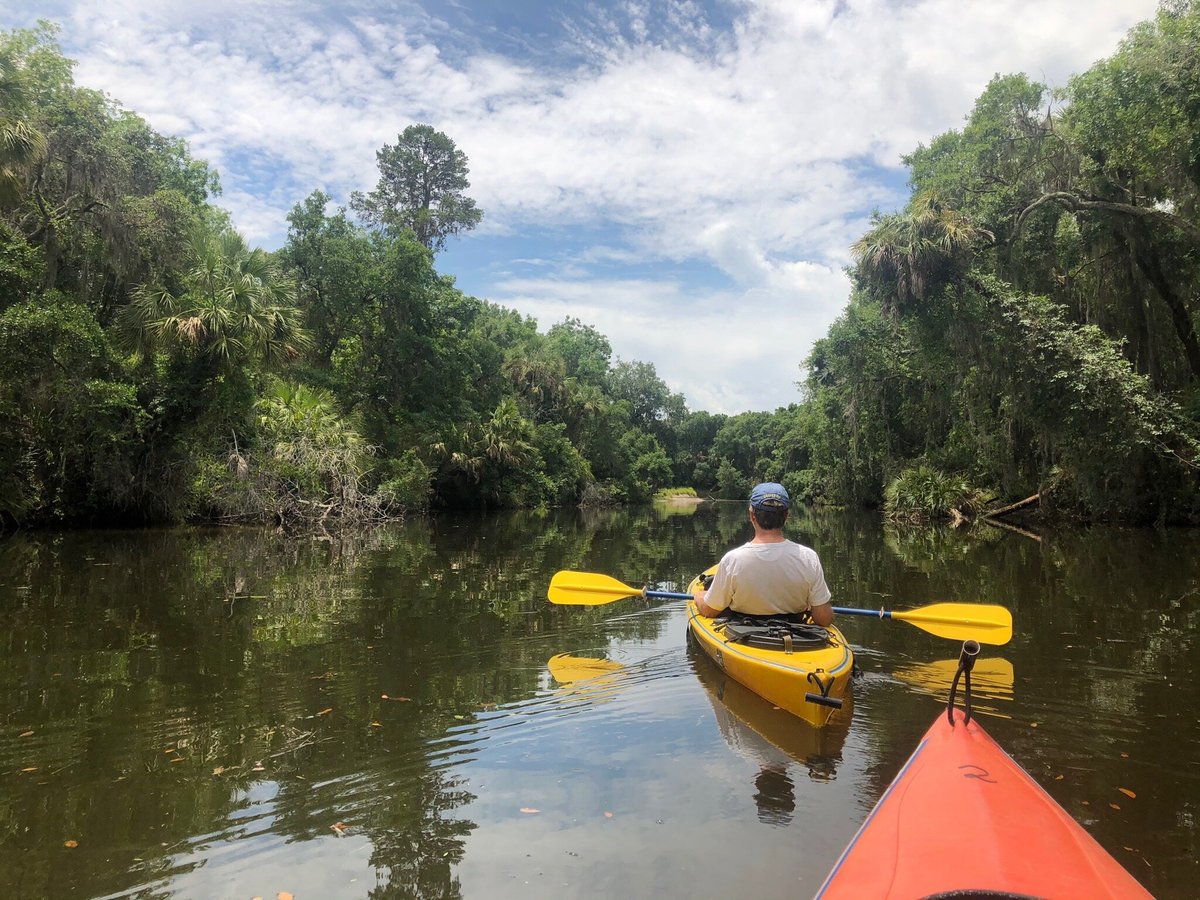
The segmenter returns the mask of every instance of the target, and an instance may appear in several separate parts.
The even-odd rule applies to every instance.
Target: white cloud
[[[571,315],[605,333],[620,357],[654,362],[657,373],[673,391],[684,393],[690,408],[732,413],[754,409],[769,410],[799,401],[800,363],[813,342],[823,334],[844,303],[849,285],[842,271],[810,263],[793,263],[771,271],[762,283],[748,289],[691,291],[671,281],[621,280],[512,279],[496,284],[495,301],[534,316],[545,329]]]
[[[1157,0],[996,0],[984,4],[949,0],[729,0],[733,29],[714,29],[697,4],[683,0],[644,0],[591,9],[592,18],[568,23],[558,55],[502,57],[412,4],[341,4],[160,0],[111,0],[106,4],[56,2],[69,10],[63,36],[82,83],[106,89],[161,130],[188,138],[195,153],[219,167],[234,220],[254,241],[280,242],[288,208],[317,186],[342,199],[376,181],[374,151],[412,121],[427,121],[450,134],[471,160],[472,194],[487,214],[480,232],[519,235],[526,227],[606,226],[606,247],[578,247],[569,279],[547,280],[522,295],[511,282],[482,293],[531,313],[551,308],[583,317],[607,332],[621,355],[655,361],[695,405],[728,408],[786,403],[746,373],[755,335],[735,313],[753,297],[788,337],[787,379],[846,299],[841,267],[871,208],[904,202],[879,177],[880,169],[897,171],[901,154],[960,122],[992,74],[1023,71],[1056,85],[1112,51],[1130,25],[1153,14]],[[707,298],[708,312],[697,319],[695,299],[667,281],[587,281],[580,269],[595,260],[713,264],[737,283],[737,290]],[[719,334],[702,365],[660,339],[682,333],[697,340]],[[648,328],[661,340],[638,338]]]

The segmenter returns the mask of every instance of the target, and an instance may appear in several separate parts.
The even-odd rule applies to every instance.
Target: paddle
[[[576,605],[599,605],[634,596],[664,599],[693,599],[691,594],[677,592],[657,591],[629,586],[611,577],[601,574],[564,570],[556,573],[551,580],[547,596],[550,601],[557,604]]]
[[[940,603],[908,611],[873,610],[833,607],[836,614],[900,619],[937,636],[955,640],[973,639],[986,644],[1003,645],[1010,640],[1012,633],[1012,617],[1008,610],[998,605],[951,603]],[[603,574],[564,570],[556,573],[551,580],[547,595],[551,603],[573,605],[601,605],[634,596],[653,598],[691,600],[692,594],[635,588]]]
[[[912,610],[902,611],[874,610],[834,607],[836,614],[898,619],[909,623],[937,636],[954,640],[975,640],[981,643],[1000,645],[1008,643],[1012,635],[1012,615],[1005,607],[989,604],[938,603]]]

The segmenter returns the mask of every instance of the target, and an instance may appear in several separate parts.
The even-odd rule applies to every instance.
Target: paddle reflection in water
[[[722,672],[698,649],[689,645],[689,656],[692,666],[710,701],[721,736],[733,752],[760,768],[754,782],[754,797],[759,820],[767,824],[782,826],[790,824],[796,808],[795,784],[790,773],[799,765],[803,767],[811,781],[826,782],[834,780],[850,724],[852,704],[849,698],[841,710],[836,711],[825,726],[818,728],[771,704]]]
[[[620,689],[619,678],[615,675],[626,668],[622,663],[604,658],[577,657],[567,653],[556,655],[548,660],[547,667],[553,680],[563,687],[564,691],[574,695],[586,695],[592,700],[603,702],[611,697],[614,692]]]
[[[1000,709],[994,702],[1011,702],[1014,698],[1014,672],[1012,663],[1006,659],[998,657],[989,658],[981,656],[975,663],[971,678],[973,712],[998,718],[1012,718],[1009,714]],[[897,668],[894,672],[894,677],[922,693],[937,697],[940,702],[946,702],[958,665],[956,658],[931,662],[916,662]]]

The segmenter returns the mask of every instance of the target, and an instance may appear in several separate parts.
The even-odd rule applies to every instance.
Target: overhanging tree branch
[[[1105,212],[1149,222],[1165,224],[1182,231],[1200,244],[1200,226],[1193,222],[1175,214],[1160,209],[1110,201],[1085,198],[1070,192],[1059,191],[1046,194],[1031,203],[1018,216],[1009,242],[1016,242],[1028,218],[1036,209],[1049,203],[1056,203],[1071,211],[1088,211]]]

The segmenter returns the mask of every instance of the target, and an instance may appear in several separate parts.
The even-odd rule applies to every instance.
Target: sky
[[[264,2],[257,0],[17,0],[0,8],[0,27],[31,27],[40,18],[60,23],[63,52],[77,61],[76,83],[104,91],[163,133],[183,138],[219,171],[224,193],[217,200],[252,244],[275,250],[287,240],[287,211],[318,188],[345,206],[353,190],[372,190],[378,178],[375,152],[412,123],[427,123],[449,135],[470,160],[470,190],[485,216],[478,229],[450,240],[435,264],[467,293],[534,317],[543,331],[571,316],[607,335],[616,359],[646,361],[695,410],[728,413],[773,409],[799,401],[804,359],[848,302],[849,247],[868,229],[871,214],[903,208],[909,192],[902,155],[961,123],[992,76],[1022,71],[1054,88],[1113,52],[1129,27],[1154,15],[1156,0],[431,0]]]

